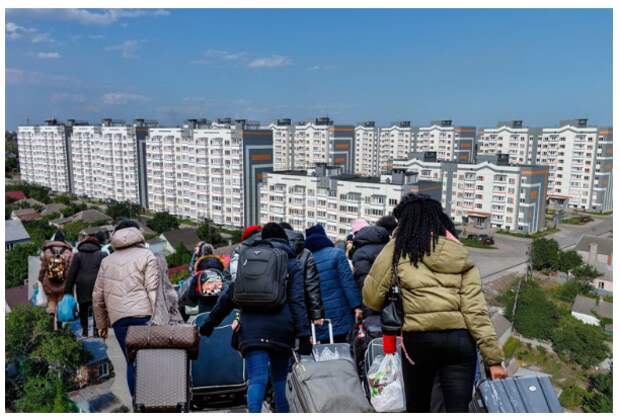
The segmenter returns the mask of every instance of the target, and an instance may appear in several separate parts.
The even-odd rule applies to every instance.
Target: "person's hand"
[[[239,321],[236,319],[231,323],[231,327],[233,331],[237,331],[235,330],[237,329],[239,325]]]
[[[106,328],[102,328],[104,329],[98,329],[98,333],[100,338],[106,339],[108,335],[108,329]]]
[[[356,320],[361,320],[363,318],[363,314],[362,309],[358,308],[356,308],[355,310],[354,308],[354,313]]]
[[[324,319],[322,318],[320,319],[314,320],[313,323],[318,326],[322,326],[324,323]]]
[[[489,367],[489,371],[490,377],[492,380],[499,379],[504,379],[508,376],[507,374],[507,370],[501,365],[493,365]]]

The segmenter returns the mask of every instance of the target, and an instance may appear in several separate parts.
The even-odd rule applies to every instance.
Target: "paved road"
[[[509,273],[524,272],[526,265],[526,250],[531,240],[498,234],[494,234],[497,250],[470,248],[471,259],[480,269],[483,282],[490,282]],[[559,231],[549,237],[554,239],[558,242],[561,249],[568,249],[574,246],[582,235],[605,235],[613,229],[613,221],[612,216],[593,216],[596,220],[583,226],[579,226],[563,224],[559,226]]]

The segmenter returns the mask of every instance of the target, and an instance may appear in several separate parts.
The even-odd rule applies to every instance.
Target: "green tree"
[[[610,372],[593,376],[590,380],[590,386],[589,386],[591,394],[584,398],[584,411],[596,413],[609,413],[613,412],[613,375],[611,371]]]
[[[569,251],[560,251],[559,258],[559,270],[563,272],[567,272],[572,271],[576,268],[580,267],[584,263],[582,258],[576,251],[573,250]]]
[[[88,224],[82,221],[75,221],[77,222],[68,223],[63,226],[63,230],[67,241],[74,242],[78,240],[79,232],[88,227]]]
[[[175,248],[175,253],[171,254],[166,257],[166,261],[169,267],[172,267],[189,264],[192,256],[192,252],[187,249],[181,242]]]
[[[571,316],[565,316],[552,331],[552,336],[553,348],[556,353],[566,355],[573,361],[586,368],[590,368],[598,364],[610,355],[610,351],[606,342],[607,338],[603,331],[600,327],[586,324]]]
[[[57,378],[47,376],[43,377],[31,377],[27,379],[23,389],[23,394],[21,398],[16,401],[16,412],[33,412],[46,413],[53,412],[57,413],[62,412],[77,412],[78,408],[67,396],[63,389],[61,381]]]
[[[15,245],[11,250],[5,252],[5,288],[10,288],[22,285],[28,276],[28,256],[34,256],[39,254],[40,250],[40,246],[33,243]]]
[[[26,230],[30,236],[32,241],[38,245],[42,245],[46,240],[50,239],[56,230],[56,228],[48,223],[48,221],[42,219],[23,224]]]
[[[148,227],[159,233],[162,233],[171,230],[176,230],[179,226],[179,221],[177,217],[172,215],[167,212],[159,212],[154,215],[154,217],[147,222]]]
[[[560,404],[564,407],[570,409],[575,409],[581,406],[585,397],[588,395],[588,392],[584,389],[576,385],[571,385],[573,386],[568,386],[563,389],[561,394],[559,398]]]
[[[113,218],[114,220],[118,220],[124,218],[132,218],[142,213],[143,209],[140,205],[127,202],[114,202],[109,204],[106,210],[106,214]]]
[[[556,296],[559,300],[571,303],[573,302],[576,296],[580,294],[588,296],[592,294],[592,290],[591,286],[578,280],[574,279],[570,279],[559,288],[557,292]]]
[[[514,287],[501,299],[504,303],[506,317],[513,322],[516,330],[521,334],[528,337],[550,340],[552,331],[557,324],[560,318],[560,313],[557,307],[549,300],[541,287],[534,281],[522,282],[517,304],[515,317],[511,317],[514,303],[515,291]]]
[[[5,352],[7,361],[17,361],[21,360],[32,353],[43,341],[53,333],[49,316],[45,309],[28,304],[15,307],[5,318]]]
[[[55,203],[66,204],[64,205],[69,205],[72,203],[73,199],[71,195],[67,194],[62,194],[57,196],[53,197],[52,201]]]
[[[43,203],[47,204],[51,202],[50,193],[50,189],[45,187],[34,184],[23,182],[15,184],[9,184],[5,185],[5,191],[22,191],[27,197],[35,199]]]
[[[224,240],[221,235],[217,227],[213,223],[210,219],[205,219],[199,227],[198,226],[197,233],[198,237],[203,241],[210,243],[213,245],[218,245],[224,242]]]
[[[80,203],[78,204],[71,204],[65,208],[61,210],[61,214],[62,213],[64,217],[69,217],[81,211],[87,210],[89,206],[85,203]]]
[[[558,242],[552,239],[539,238],[534,240],[532,243],[532,251],[531,256],[534,269],[540,271],[544,270],[553,271],[557,271],[559,267],[560,257],[560,252]]]
[[[598,277],[602,275],[596,268],[589,264],[585,263],[580,266],[576,268],[572,271],[574,278],[585,283],[590,283],[593,279]]]
[[[45,337],[31,355],[32,359],[43,361],[49,365],[52,369],[61,370],[64,372],[72,373],[77,369],[80,363],[84,358],[84,351],[81,343],[75,339],[72,334],[63,332],[57,332]]]

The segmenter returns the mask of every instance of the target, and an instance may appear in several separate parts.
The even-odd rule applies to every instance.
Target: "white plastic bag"
[[[35,306],[42,307],[46,307],[48,303],[47,297],[44,290],[43,289],[39,284],[35,289],[36,292],[34,302],[35,300]]]
[[[399,356],[395,354],[388,354],[384,356],[378,356],[373,362],[368,373],[368,380],[370,391],[370,402],[377,412],[399,412],[405,410],[404,401],[404,387],[401,374],[402,370]]]

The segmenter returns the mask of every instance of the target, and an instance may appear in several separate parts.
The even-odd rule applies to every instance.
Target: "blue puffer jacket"
[[[354,278],[346,256],[342,250],[327,246],[313,252],[316,266],[319,273],[321,294],[326,318],[331,320],[335,337],[347,333],[354,327],[355,320],[353,310],[362,306],[361,295]],[[328,340],[328,331],[327,326],[319,326],[317,330],[317,339],[323,341]]]
[[[296,337],[309,337],[309,321],[306,310],[305,304],[303,275],[300,264],[287,241],[280,239],[267,239],[276,247],[289,253],[288,271],[289,275],[287,290],[287,302],[279,312],[261,313],[241,310],[240,317],[239,344],[240,351],[244,354],[248,351],[256,349],[267,350],[274,349],[290,351],[293,346]],[[211,331],[236,307],[232,299],[234,287],[233,281],[219,298],[214,308],[203,325],[204,329]]]

